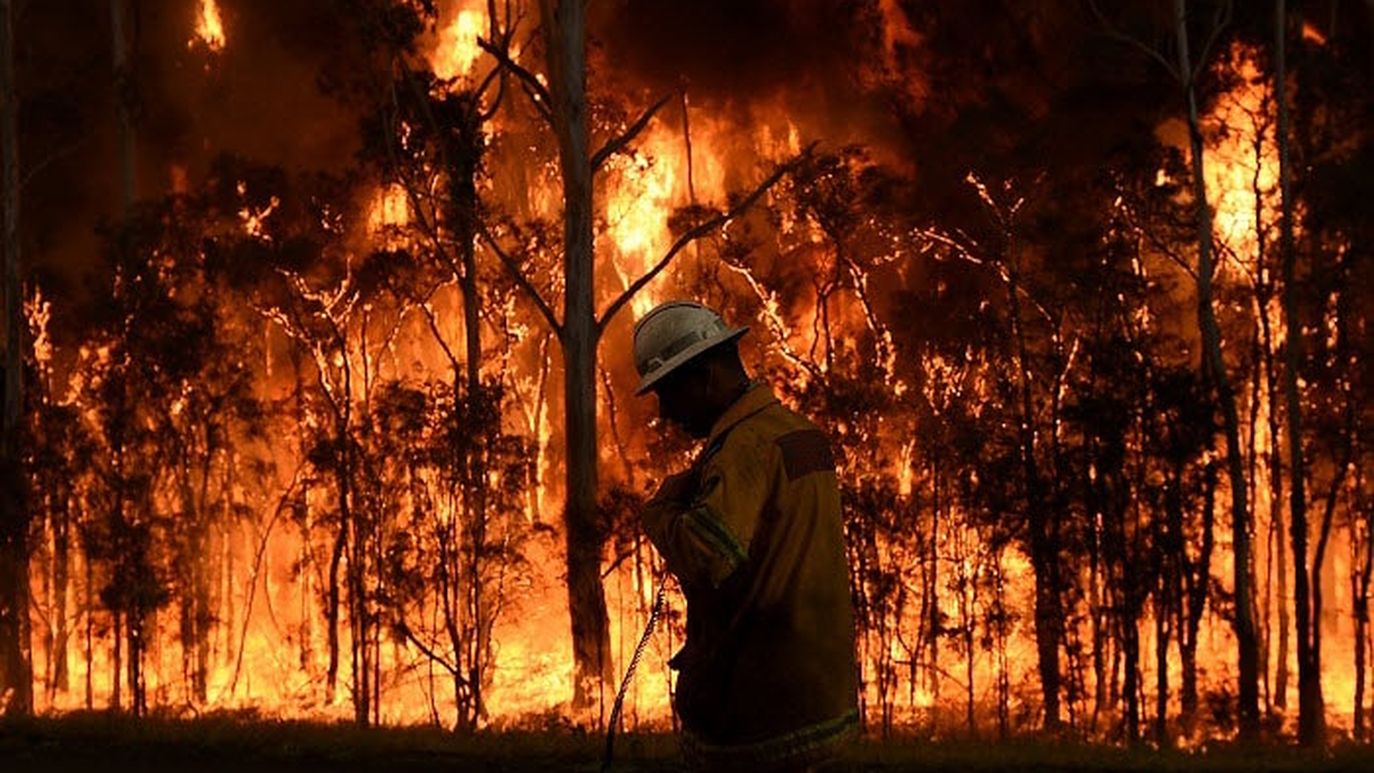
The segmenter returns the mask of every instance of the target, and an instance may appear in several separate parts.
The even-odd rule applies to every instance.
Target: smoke
[[[824,87],[844,82],[862,59],[866,19],[861,4],[824,0],[807,4],[806,12],[796,12],[795,4],[776,0],[698,0],[686,3],[666,3],[649,0],[623,0],[602,5],[594,22],[594,33],[604,45],[607,58],[614,69],[630,71],[654,88],[667,89],[687,84],[693,89],[745,100],[789,89]]]

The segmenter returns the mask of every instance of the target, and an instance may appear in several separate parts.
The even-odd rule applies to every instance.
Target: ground
[[[97,714],[0,722],[0,772],[13,773],[148,771],[191,771],[211,773],[286,771],[349,773],[356,771],[599,771],[604,738],[570,731],[484,733],[464,738],[430,728],[361,730],[352,726],[223,717],[182,720],[130,718]],[[965,741],[863,743],[854,748],[848,769],[859,771],[1093,771],[1241,771],[1374,770],[1374,747],[1343,745],[1316,754],[1284,747],[1226,748],[1195,754],[1128,751],[1109,747],[1022,741],[1004,744]],[[674,741],[669,735],[629,735],[618,739],[616,771],[674,771]]]

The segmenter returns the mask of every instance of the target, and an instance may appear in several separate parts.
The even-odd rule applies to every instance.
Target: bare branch
[[[552,124],[551,106],[553,102],[551,95],[547,88],[532,72],[517,63],[509,56],[508,52],[486,40],[479,37],[477,41],[479,46],[497,59],[498,63],[517,77],[540,113]]]
[[[698,224],[682,234],[651,269],[627,287],[611,304],[596,322],[598,335],[603,331],[612,318],[646,285],[662,272],[678,253],[687,246],[708,233],[736,218],[747,210],[783,177],[794,170],[811,155],[813,144],[796,157],[780,165],[746,196],[728,209]]]
[[[1206,66],[1211,50],[1219,38],[1221,33],[1230,23],[1232,18],[1233,4],[1230,0],[1218,5],[1212,19],[1212,25],[1206,41],[1201,49],[1195,66],[1190,74],[1190,82],[1194,82]]]
[[[87,135],[76,141],[60,148],[43,158],[32,164],[20,180],[19,185],[21,189],[26,188],[43,169],[52,164],[75,153],[90,141],[91,135]]]
[[[497,256],[517,283],[536,306],[555,333],[561,338],[563,333],[563,329],[551,307],[534,286],[511,256],[501,248],[494,237],[490,232],[485,223],[479,223],[478,227],[480,237]]]
[[[650,107],[628,128],[620,135],[610,140],[592,156],[591,165],[593,172],[597,170],[613,155],[624,150],[642,131],[657,112],[672,99],[673,94],[668,94],[661,98]]]
[[[498,47],[503,51],[509,52],[510,46],[523,15],[512,17],[509,1],[505,5],[505,23],[504,28],[498,20],[496,0],[488,0],[489,34],[493,40],[499,41]],[[484,123],[492,119],[497,113],[506,93],[509,70],[502,66],[496,66],[489,72],[475,93],[479,102],[493,82],[497,83],[496,94],[487,107],[479,113],[480,121]]]
[[[1160,65],[1173,77],[1182,83],[1184,74],[1179,72],[1168,60],[1165,56],[1152,46],[1121,30],[1108,19],[1098,6],[1096,0],[1088,0],[1088,5],[1106,34],[1111,38],[1135,48]]]
[[[396,627],[400,633],[426,657],[449,672],[450,676],[465,685],[467,681],[457,667],[420,639],[404,621],[397,621],[400,623]]]

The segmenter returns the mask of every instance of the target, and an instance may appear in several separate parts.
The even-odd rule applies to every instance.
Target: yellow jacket
[[[683,587],[687,601],[687,640],[670,664],[680,670],[675,705],[697,754],[755,758],[759,763],[805,758],[832,745],[857,725],[857,687],[853,618],[837,478],[829,442],[815,425],[781,405],[767,386],[753,385],[715,424],[688,482],[666,487],[644,508],[643,527]]]

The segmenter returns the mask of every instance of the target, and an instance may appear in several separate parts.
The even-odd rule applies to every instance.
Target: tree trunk
[[[929,629],[929,649],[927,669],[927,681],[932,704],[939,705],[939,687],[940,673],[939,650],[942,622],[939,599],[939,559],[941,510],[944,505],[942,494],[940,459],[932,460],[932,475],[933,501],[931,531],[927,554],[927,580],[926,607]],[[931,712],[932,724],[937,720],[935,712]]]
[[[1166,599],[1163,605],[1165,609],[1158,610],[1155,616],[1155,627],[1156,669],[1154,735],[1159,748],[1169,748],[1171,744],[1168,727],[1169,682],[1168,655],[1170,634],[1169,627],[1170,616],[1167,610],[1168,605],[1178,603],[1173,599]]]
[[[1189,55],[1186,0],[1174,0],[1178,69],[1183,85],[1187,108],[1198,236],[1197,313],[1203,348],[1201,365],[1205,380],[1212,386],[1222,413],[1227,449],[1227,466],[1232,502],[1233,580],[1235,613],[1233,622],[1238,648],[1238,712],[1240,736],[1243,741],[1257,740],[1259,731],[1258,692],[1258,639],[1254,621],[1250,570],[1251,556],[1247,491],[1239,432],[1239,421],[1233,388],[1223,356],[1220,333],[1212,302],[1213,240],[1212,214],[1207,198],[1203,144],[1195,84],[1192,77],[1193,63]]]
[[[1184,734],[1190,739],[1195,731],[1199,701],[1197,674],[1197,650],[1202,617],[1210,589],[1210,560],[1214,544],[1214,524],[1216,481],[1216,467],[1209,462],[1205,469],[1204,487],[1202,544],[1197,564],[1193,565],[1182,552],[1182,542],[1177,545],[1187,582],[1180,590],[1183,594],[1180,601],[1178,634],[1181,664],[1181,722]]]
[[[465,389],[455,389],[455,396],[465,393],[469,417],[485,416],[482,403],[488,399],[481,381],[482,348],[480,330],[481,298],[479,292],[475,247],[478,213],[477,177],[483,148],[479,106],[475,98],[457,96],[457,111],[446,111],[452,125],[445,127],[449,140],[445,148],[449,179],[449,218],[460,257],[458,282],[463,301],[465,344]],[[488,631],[484,621],[485,605],[482,570],[485,553],[486,525],[487,461],[483,444],[469,444],[463,491],[464,526],[457,554],[466,565],[458,576],[463,577],[463,616],[467,619],[459,637],[457,626],[450,626],[457,668],[465,677],[455,679],[455,696],[465,696],[459,703],[458,730],[473,731],[486,711],[483,701],[482,681],[485,674]]]
[[[1268,415],[1269,446],[1267,453],[1270,476],[1270,532],[1273,536],[1271,547],[1278,585],[1276,596],[1278,625],[1274,688],[1271,699],[1274,707],[1282,709],[1287,707],[1287,688],[1289,679],[1290,623],[1288,600],[1288,579],[1287,544],[1284,533],[1282,458],[1280,431],[1278,375],[1273,351],[1271,326],[1268,317],[1268,291],[1260,307],[1261,345],[1269,409]]]
[[[118,139],[120,151],[120,170],[121,214],[127,215],[137,195],[137,184],[135,142],[133,114],[136,99],[135,82],[129,60],[128,41],[125,29],[127,14],[126,0],[110,0],[115,99],[118,122]]]
[[[1020,457],[1028,511],[1030,556],[1034,577],[1034,628],[1043,706],[1043,728],[1051,732],[1057,732],[1061,725],[1059,690],[1061,685],[1059,650],[1063,629],[1059,588],[1059,559],[1056,535],[1035,454],[1034,417],[1030,367],[1023,323],[1020,313],[1019,260],[1015,243],[1009,237],[1008,252],[1008,293],[1012,330],[1017,356],[1018,388],[1020,393],[1019,420]]]
[[[15,49],[11,1],[0,0],[0,192],[3,221],[0,225],[0,250],[3,254],[3,294],[5,337],[3,388],[3,414],[0,418],[0,708],[6,715],[29,715],[33,708],[31,655],[28,634],[28,540],[29,518],[23,493],[24,477],[20,467],[23,410],[22,355],[24,321],[20,281],[20,246],[18,229],[20,198],[19,181],[18,106],[14,67]]]
[[[1289,135],[1290,126],[1287,91],[1287,13],[1285,0],[1275,0],[1275,65],[1274,86],[1278,117],[1276,140],[1278,146],[1281,205],[1280,241],[1283,287],[1282,304],[1286,331],[1284,386],[1290,469],[1290,518],[1295,578],[1295,608],[1298,637],[1299,742],[1306,747],[1317,743],[1321,735],[1324,717],[1319,664],[1320,659],[1317,628],[1321,625],[1314,611],[1312,583],[1317,567],[1308,568],[1305,464],[1302,445],[1301,408],[1297,371],[1301,355],[1301,326],[1296,313],[1295,264]]]
[[[54,631],[48,654],[51,664],[50,671],[52,679],[49,689],[50,704],[58,691],[66,693],[69,688],[69,673],[68,652],[70,635],[68,615],[68,595],[71,582],[70,518],[69,499],[65,485],[59,485],[53,499],[54,503],[53,610],[53,625]]]
[[[585,6],[577,0],[541,0],[552,111],[558,141],[564,196],[564,259],[565,299],[562,340],[565,368],[565,423],[566,453],[565,530],[568,596],[575,670],[574,705],[586,708],[610,674],[608,618],[600,571],[602,535],[596,519],[598,450],[597,443],[595,368],[599,332],[595,321],[592,186],[585,87]]]
[[[115,711],[122,709],[123,656],[124,629],[120,612],[117,608],[112,611],[112,666],[110,671],[112,683],[109,708]]]
[[[1365,703],[1366,667],[1368,657],[1369,607],[1371,580],[1374,576],[1374,535],[1369,532],[1370,514],[1360,508],[1352,520],[1357,519],[1364,521],[1364,535],[1358,540],[1352,539],[1353,556],[1352,567],[1356,568],[1351,575],[1352,601],[1355,633],[1354,652],[1355,681],[1353,700],[1353,722],[1352,735],[1358,742],[1367,739],[1367,720]],[[1363,482],[1362,476],[1357,474],[1356,491],[1361,490]],[[1357,527],[1352,523],[1351,532],[1355,532]]]
[[[339,573],[347,541],[347,533],[344,527],[340,525],[332,548],[327,577],[326,602],[325,608],[327,648],[328,652],[326,676],[326,705],[332,705],[336,697],[340,647],[339,642],[340,581]]]
[[[94,657],[93,653],[94,641],[94,620],[93,613],[95,608],[93,567],[89,554],[83,554],[84,584],[83,589],[84,603],[83,612],[85,624],[84,629],[84,663],[85,667],[84,680],[84,706],[89,711],[94,709],[93,669]]]

